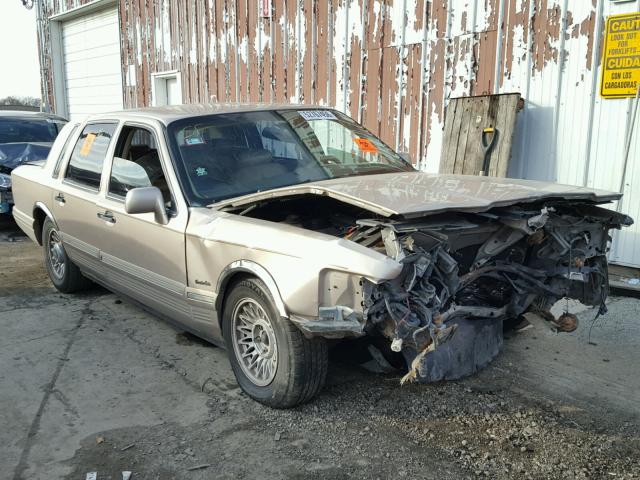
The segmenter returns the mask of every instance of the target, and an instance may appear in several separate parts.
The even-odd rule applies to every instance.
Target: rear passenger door
[[[103,168],[118,122],[88,123],[83,129],[74,147],[61,180],[56,183],[53,192],[53,213],[58,225],[66,251],[70,258],[84,270],[99,274],[101,267],[98,243],[100,235],[100,224],[99,211],[96,205],[100,190]]]

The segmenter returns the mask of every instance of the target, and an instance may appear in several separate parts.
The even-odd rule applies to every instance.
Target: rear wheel
[[[323,338],[308,339],[293,325],[287,319],[280,317],[272,299],[263,282],[257,279],[249,278],[239,282],[234,286],[226,299],[223,314],[223,333],[232,368],[240,386],[250,397],[263,404],[277,408],[288,408],[308,401],[320,391],[325,382],[328,364],[327,344]]]
[[[60,234],[54,223],[48,218],[46,218],[42,230],[42,242],[44,253],[45,266],[49,276],[54,286],[60,291],[64,293],[71,293],[82,290],[87,289],[91,284],[90,280],[83,276],[79,269],[68,257],[62,243]]]

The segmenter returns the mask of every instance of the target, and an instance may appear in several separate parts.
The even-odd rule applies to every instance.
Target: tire
[[[46,218],[42,230],[42,242],[44,253],[44,261],[47,272],[51,281],[57,290],[64,293],[72,293],[87,289],[92,285],[91,281],[84,277],[79,269],[68,257],[60,240],[60,235],[54,223],[48,218]]]
[[[222,322],[223,334],[231,365],[239,385],[244,392],[256,401],[274,408],[290,408],[308,401],[314,397],[324,386],[328,367],[328,347],[324,338],[307,339],[291,322],[279,315],[272,298],[263,282],[254,278],[246,278],[235,284],[225,300]]]

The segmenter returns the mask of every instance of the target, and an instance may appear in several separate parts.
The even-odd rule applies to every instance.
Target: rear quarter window
[[[53,169],[52,175],[55,179],[58,177],[62,164],[70,145],[71,140],[78,128],[78,124],[69,123],[63,127],[55,142],[54,143],[47,159],[47,165],[51,162],[55,162]]]

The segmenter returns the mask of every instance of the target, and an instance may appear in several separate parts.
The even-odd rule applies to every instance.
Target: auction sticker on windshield
[[[618,98],[635,97],[640,83],[640,13],[627,14],[610,16],[607,20],[603,52],[603,62],[601,82],[601,96],[607,98]]]
[[[302,111],[298,111],[299,115],[308,121],[313,120],[336,120],[337,118],[331,111],[323,110],[304,110]]]
[[[365,138],[355,138],[354,141],[358,147],[361,152],[366,153],[377,153],[378,151],[377,147],[374,144],[374,143],[369,140]]]

